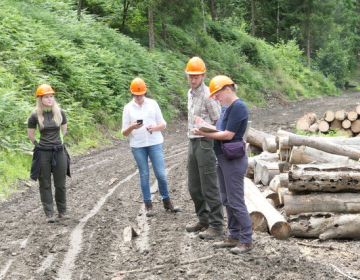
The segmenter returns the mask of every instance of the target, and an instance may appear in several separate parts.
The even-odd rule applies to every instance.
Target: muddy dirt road
[[[175,214],[164,211],[156,185],[152,177],[153,200],[157,215],[148,219],[145,215],[139,187],[138,172],[126,140],[115,143],[113,147],[87,153],[72,160],[72,178],[68,180],[68,201],[70,220],[47,224],[40,203],[37,185],[32,183],[31,187],[22,186],[23,190],[0,202],[0,280],[100,279],[260,279],[360,279],[360,242],[351,240],[333,240],[321,242],[315,239],[305,239],[291,238],[285,241],[275,239],[266,233],[254,233],[254,250],[249,254],[238,256],[232,255],[228,249],[216,249],[212,247],[213,241],[203,241],[194,233],[188,233],[184,230],[186,225],[195,221],[194,208],[187,189],[187,174],[186,170],[187,142],[184,124],[166,129],[164,147],[169,186],[172,198],[183,211]],[[360,93],[349,93],[339,97],[330,97],[263,108],[250,108],[252,124],[253,128],[273,133],[280,128],[293,131],[295,121],[306,112],[314,112],[321,116],[327,109],[353,109],[360,100]],[[129,242],[124,241],[124,229],[133,226],[139,229],[140,235]]]

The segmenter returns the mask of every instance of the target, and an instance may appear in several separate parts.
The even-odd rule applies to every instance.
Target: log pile
[[[357,105],[353,111],[338,110],[338,111],[327,110],[322,117],[318,119],[314,113],[306,113],[303,117],[299,118],[296,124],[296,129],[311,132],[315,132],[328,133],[331,129],[335,131],[342,131],[350,137],[354,137],[360,134],[360,105]]]
[[[284,131],[279,131],[275,136],[257,132],[255,129],[250,129],[248,134],[252,137],[247,139],[248,144],[264,150],[261,154],[249,158],[249,166],[247,177],[253,179],[253,183],[269,186],[263,193],[267,206],[255,205],[267,220],[268,204],[275,209],[284,206],[285,216],[288,228],[293,236],[325,239],[332,238],[360,238],[360,138],[329,137],[300,136]]]

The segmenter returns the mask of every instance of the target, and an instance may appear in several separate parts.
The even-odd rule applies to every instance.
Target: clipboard
[[[198,129],[204,132],[218,132],[220,131],[209,127],[203,126],[202,126]]]

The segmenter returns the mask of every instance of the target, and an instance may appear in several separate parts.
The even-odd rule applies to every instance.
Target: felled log
[[[319,121],[311,125],[308,129],[309,132],[318,132],[319,130]]]
[[[267,151],[271,153],[276,153],[277,149],[277,144],[275,140],[275,137],[270,137],[272,138],[265,138],[263,142],[262,149],[265,151]]]
[[[355,110],[360,116],[360,105],[357,105],[355,109]]]
[[[342,121],[341,121],[337,119],[336,119],[332,121],[330,125],[330,128],[333,128],[335,130],[341,129],[342,127]]]
[[[279,197],[278,194],[269,188],[266,188],[262,193],[262,194],[268,201],[272,206],[276,208],[280,203]]]
[[[355,121],[358,117],[358,113],[355,111],[352,111],[348,112],[347,118],[351,121]]]
[[[271,234],[275,237],[279,239],[287,239],[290,234],[290,229],[289,225],[285,220],[283,216],[269,203],[259,190],[249,178],[245,178],[244,191],[245,189],[245,197],[253,203],[264,215],[267,221],[268,227]]]
[[[331,122],[335,119],[335,115],[334,111],[328,110],[324,113],[324,120],[327,122]]]
[[[281,187],[277,189],[277,193],[279,200],[279,204],[282,205],[285,203],[284,198],[286,193],[287,194],[289,190],[290,189]]]
[[[278,155],[275,153],[271,153],[264,151],[266,152],[263,152],[259,155],[253,157],[249,157],[248,160],[248,167],[246,175],[246,177],[250,178],[254,178],[255,169],[256,163],[257,160],[261,160],[265,161],[270,162],[278,161]]]
[[[360,158],[360,151],[356,149],[342,146],[342,145],[335,144],[331,143],[327,143],[318,139],[313,137],[303,136],[292,134],[288,134],[289,140],[288,142],[290,146],[299,146],[303,145],[317,149],[326,152],[333,154],[341,155],[349,157],[351,159],[355,160],[359,160]]]
[[[318,238],[324,240],[335,238],[360,238],[360,214],[345,214],[341,215],[333,213],[302,213],[302,214],[290,216],[291,235],[297,237],[309,237]]]
[[[288,175],[289,178],[288,187],[290,191],[298,192],[305,191],[323,192],[360,191],[360,163],[355,166],[334,164],[312,165],[306,164],[304,165],[293,165]]]
[[[360,120],[356,120],[352,122],[351,126],[351,130],[355,133],[359,133],[360,131]]]
[[[248,131],[247,137],[246,141],[251,144],[260,148],[262,148],[263,144],[266,138],[275,138],[275,136],[261,131],[250,128]]]
[[[326,120],[321,120],[318,125],[318,128],[320,132],[324,132],[323,133],[328,131],[330,127],[329,122],[325,121]]]
[[[339,110],[335,112],[335,119],[341,121],[345,120],[345,119],[347,116],[347,112],[344,110]]]
[[[301,213],[318,212],[324,212],[347,213],[360,213],[360,193],[313,193],[315,194],[299,195],[291,195],[285,194],[284,199],[284,209],[287,216],[293,215]]]
[[[299,119],[298,120],[296,124],[296,129],[301,130],[308,130],[310,126],[314,124],[315,123],[317,119],[316,114],[312,113],[307,113]]]
[[[250,216],[252,223],[252,227],[253,231],[267,232],[267,222],[265,217],[261,211],[259,211],[253,203],[245,197],[245,204],[250,215]]]
[[[349,157],[344,156],[336,155],[319,150],[310,147],[304,146],[294,146],[291,151],[289,162],[291,164],[298,164],[321,163],[328,163],[337,162],[337,163],[345,165],[353,161],[348,158]]]
[[[349,129],[351,126],[351,121],[348,119],[346,119],[342,121],[341,126],[345,129]]]
[[[261,182],[264,185],[268,185],[272,178],[276,175],[280,173],[279,168],[279,166],[277,162],[268,162],[261,160],[256,160],[256,163],[254,175],[254,183],[257,184]]]

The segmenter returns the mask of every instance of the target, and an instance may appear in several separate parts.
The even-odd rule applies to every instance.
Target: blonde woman
[[[70,176],[70,170],[69,168],[70,158],[64,146],[63,137],[67,131],[67,122],[65,114],[57,104],[54,97],[55,92],[48,84],[41,84],[36,91],[37,104],[35,109],[30,116],[28,120],[28,137],[35,147],[34,151],[30,177],[35,181],[39,180],[39,185],[40,197],[46,217],[48,223],[55,223],[51,178],[51,173],[53,174],[53,178],[55,189],[55,198],[59,219],[68,219],[66,203],[66,175]],[[36,141],[35,134],[36,127],[40,133],[40,138],[39,143]]]

